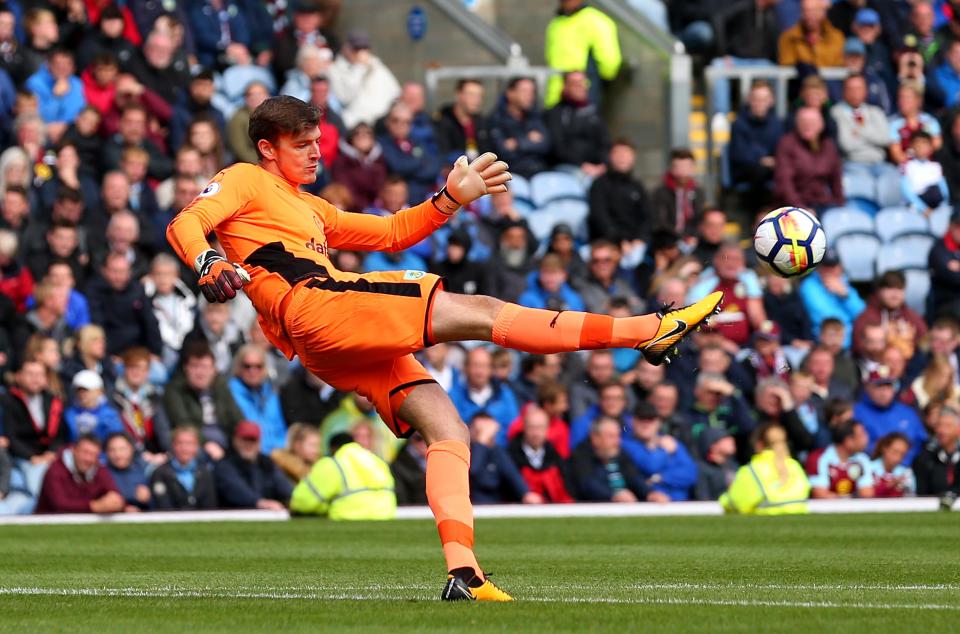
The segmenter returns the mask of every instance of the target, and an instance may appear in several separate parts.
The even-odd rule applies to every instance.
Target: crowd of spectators
[[[175,258],[163,238],[165,226],[225,165],[257,158],[244,132],[252,110],[271,94],[293,94],[323,108],[323,157],[314,191],[349,212],[390,215],[434,192],[452,158],[494,150],[522,177],[563,170],[581,181],[590,210],[584,229],[557,222],[547,239],[538,242],[509,191],[463,210],[435,235],[401,253],[330,253],[341,270],[420,269],[443,274],[451,291],[487,295],[551,310],[589,310],[621,317],[685,303],[720,288],[727,296],[715,324],[685,341],[680,358],[668,367],[650,366],[635,349],[532,356],[474,343],[434,345],[419,355],[471,429],[471,492],[476,503],[717,500],[764,441],[777,448],[780,428],[794,457],[808,465],[815,496],[940,494],[959,485],[960,312],[960,215],[934,253],[942,279],[936,312],[919,316],[904,305],[902,274],[885,274],[867,303],[847,281],[834,253],[801,284],[753,270],[724,210],[707,206],[690,150],[674,149],[662,181],[649,191],[635,176],[636,150],[629,139],[611,137],[599,112],[586,68],[563,72],[554,104],[544,110],[534,80],[516,76],[485,110],[487,83],[459,81],[453,102],[428,113],[422,84],[398,82],[362,30],[338,36],[335,2],[258,3],[241,0],[194,0],[167,12],[165,4],[80,2],[29,7],[8,0],[0,8],[0,243],[0,513],[259,508],[360,518],[364,499],[388,515],[396,504],[424,504],[425,441],[418,435],[396,440],[365,397],[338,392],[268,345],[243,294],[228,305],[207,303],[196,294],[195,275]],[[840,160],[818,157],[838,146],[820,138],[828,103],[811,95],[791,128],[769,118],[772,94],[757,85],[748,105],[757,135],[739,155],[757,159],[736,168],[754,184],[769,182],[814,208],[838,202]],[[889,142],[856,149],[856,182],[887,186],[877,155]],[[848,106],[864,91],[860,76],[845,83]],[[339,498],[350,479],[370,495]],[[563,1],[560,18],[576,15],[582,3]],[[906,164],[930,160],[918,142]],[[793,156],[795,171],[784,179],[780,157]],[[901,95],[901,109],[909,124],[911,92]],[[836,121],[841,152],[848,131]],[[912,184],[928,182],[922,164]]]

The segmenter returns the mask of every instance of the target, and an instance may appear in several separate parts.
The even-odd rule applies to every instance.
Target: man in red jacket
[[[550,422],[548,414],[542,409],[529,403],[523,417],[523,433],[512,440],[508,448],[509,455],[521,473],[531,492],[539,494],[545,501],[555,503],[572,503],[573,499],[568,492],[562,472],[563,460],[548,438],[548,430]]]
[[[73,448],[63,450],[56,461],[48,469],[43,482],[36,509],[36,514],[53,513],[112,513],[124,511],[125,502],[110,473],[100,465],[99,459],[101,447],[98,439],[91,435],[84,435],[79,438]]]

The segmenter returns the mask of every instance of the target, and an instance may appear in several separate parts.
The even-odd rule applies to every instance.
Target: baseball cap
[[[835,266],[841,264],[841,260],[835,248],[828,248],[825,252],[821,262],[822,265],[827,266]]]
[[[758,329],[754,334],[754,339],[762,339],[779,342],[781,341],[781,330],[779,326],[776,322],[769,320],[765,320],[760,325]]]
[[[846,39],[843,50],[843,55],[855,55],[866,56],[866,48],[863,42],[858,38],[853,37]]]
[[[889,367],[885,365],[877,365],[869,371],[867,378],[867,383],[872,385],[891,384],[896,383],[896,379],[891,374]]]
[[[94,371],[90,370],[82,370],[75,375],[72,381],[72,385],[75,389],[96,390],[101,390],[105,387],[103,381],[100,375]]]
[[[731,435],[729,432],[724,429],[709,427],[702,431],[698,439],[698,447],[700,456],[705,458],[709,452],[711,447],[718,441]]]
[[[855,24],[870,26],[880,25],[880,16],[874,9],[868,8],[861,8],[856,14],[854,21]]]
[[[252,440],[259,440],[261,436],[260,428],[254,423],[250,421],[245,420],[240,422],[239,422],[234,432],[234,436],[237,438]]]
[[[371,41],[369,35],[366,31],[357,29],[350,31],[346,39],[346,43],[353,49],[367,49],[371,48]]]
[[[634,409],[633,416],[634,420],[639,421],[647,421],[659,419],[659,415],[655,407],[647,401],[639,401]]]

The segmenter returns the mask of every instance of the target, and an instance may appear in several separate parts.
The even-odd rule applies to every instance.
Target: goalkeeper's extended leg
[[[502,346],[527,352],[543,354],[581,350],[613,348],[635,348],[643,353],[649,363],[656,365],[666,362],[681,340],[719,310],[724,294],[716,292],[691,305],[676,309],[665,308],[660,312],[627,318],[573,311],[553,311],[528,308],[484,296],[468,296],[442,292],[435,298],[431,319],[433,341],[484,340]]]
[[[480,568],[473,551],[474,539],[473,510],[469,495],[469,478],[470,454],[468,430],[444,390],[436,382],[416,386],[405,399],[398,412],[398,417],[422,434],[428,445],[426,457],[426,491],[429,505],[435,518],[448,570],[448,578],[441,594],[442,600],[512,601],[512,597],[495,586]]]

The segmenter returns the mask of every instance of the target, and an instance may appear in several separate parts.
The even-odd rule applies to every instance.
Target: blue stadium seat
[[[837,239],[846,235],[868,234],[873,235],[875,231],[874,219],[867,213],[853,207],[839,207],[826,210],[822,215],[821,220],[828,244],[834,245]]]
[[[882,246],[881,255],[877,262],[878,274],[890,270],[915,269],[927,270],[929,253],[936,238],[930,235],[912,234],[901,236]]]
[[[909,269],[904,272],[906,279],[906,292],[905,296],[906,304],[922,316],[926,315],[927,309],[927,302],[931,284],[931,280],[929,270],[925,269]]]
[[[943,205],[935,210],[928,218],[931,233],[937,237],[942,237],[946,232],[948,228],[950,216],[952,215],[953,208],[948,205]]]
[[[877,257],[881,247],[880,241],[876,236],[863,233],[853,233],[840,236],[834,243],[844,269],[850,280],[854,282],[865,282],[874,280]]]
[[[535,211],[535,208],[532,202],[527,199],[517,198],[515,196],[513,203],[513,207],[525,218]]]
[[[577,178],[567,173],[555,171],[540,172],[533,176],[530,182],[532,190],[532,202],[538,207],[542,208],[552,201],[564,199],[584,200],[586,196],[586,191]]]
[[[523,177],[515,174],[513,174],[508,186],[513,193],[515,201],[522,200],[532,205],[532,191],[530,181]]]
[[[551,232],[555,224],[559,222],[549,210],[543,209],[535,209],[525,218],[531,231],[539,242],[543,242],[548,239]]]
[[[576,240],[587,241],[587,217],[589,213],[589,206],[587,202],[582,200],[562,199],[549,203],[544,210],[550,213],[555,219],[556,224],[561,222],[569,224],[573,228]]]
[[[926,235],[930,233],[929,224],[924,216],[906,207],[893,207],[880,210],[875,218],[876,233],[883,242],[891,242],[900,236],[916,234]]]

